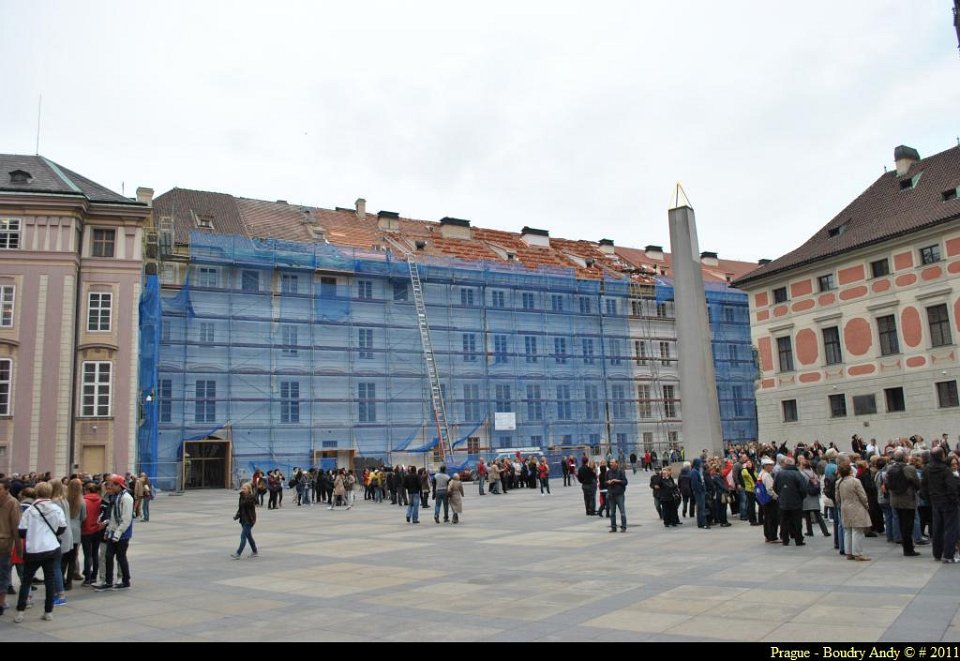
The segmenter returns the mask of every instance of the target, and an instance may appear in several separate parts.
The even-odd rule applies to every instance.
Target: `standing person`
[[[730,527],[731,525],[728,521],[726,512],[728,495],[726,481],[721,474],[720,469],[717,462],[712,462],[709,469],[709,478],[713,487],[713,500],[712,504],[714,513],[713,518],[716,523],[721,527]]]
[[[62,572],[63,559],[73,547],[72,530],[69,524],[69,506],[66,499],[64,485],[59,479],[48,480],[52,488],[51,502],[63,511],[64,519],[68,524],[64,533],[59,536],[61,547],[60,554],[57,559],[58,574],[54,577],[57,593],[54,604],[58,606],[67,604],[64,593],[66,589],[66,578]]]
[[[10,482],[6,479],[0,479],[0,615],[2,615],[6,605],[7,590],[11,587],[10,582],[14,544],[18,541],[19,535],[20,511],[19,504],[14,497],[10,495]]]
[[[582,459],[582,464],[577,473],[577,478],[581,485],[587,517],[596,514],[597,476],[592,463],[585,455]]]
[[[490,464],[489,468],[490,490],[491,494],[500,494],[500,470],[498,465],[495,461]]]
[[[82,492],[82,482],[77,477],[68,482],[66,500],[68,507],[66,512],[68,523],[71,533],[71,545],[61,562],[61,566],[64,577],[65,589],[70,590],[74,579],[74,567],[82,537],[82,525],[86,517],[86,507]]]
[[[105,583],[95,586],[95,590],[100,591],[115,589],[130,589],[130,572],[127,556],[129,541],[132,537],[133,529],[133,498],[127,490],[124,478],[119,475],[111,475],[106,484],[106,489],[113,497],[105,533],[106,546],[105,553]],[[114,575],[114,564],[115,558],[119,565],[122,581],[114,586],[112,582]]]
[[[145,472],[141,472],[138,481],[138,487],[141,492],[141,513],[143,522],[149,522],[150,516],[150,504],[154,497],[154,491],[149,478]],[[259,503],[262,505],[262,495]],[[259,481],[264,482],[262,476]]]
[[[688,517],[688,504],[689,506],[689,517],[694,516],[696,507],[690,484],[690,478],[691,466],[690,462],[684,462],[677,480],[682,500],[682,513],[685,518]]]
[[[545,457],[541,457],[536,469],[539,480],[541,496],[548,495],[550,494],[549,476],[550,469]],[[544,494],[544,488],[546,488],[546,494]]]
[[[799,470],[807,481],[806,491],[803,501],[803,514],[806,525],[806,536],[813,536],[813,524],[814,520],[818,523],[823,536],[830,537],[825,521],[822,516],[820,500],[821,492],[821,482],[806,456],[801,454],[799,458]]]
[[[277,487],[278,479],[274,471],[268,472],[267,483],[267,487],[269,492],[268,509],[277,509]]]
[[[425,509],[428,505],[428,500],[430,492],[429,475],[425,467],[418,470],[418,477],[420,478],[421,490],[421,495],[420,506]]]
[[[442,504],[444,516],[444,522],[449,522],[449,503],[447,499],[447,490],[450,478],[446,473],[446,465],[441,465],[439,471],[433,476],[433,483],[435,495],[435,510],[434,517],[435,523],[440,524],[439,516]]]
[[[960,481],[950,470],[946,458],[946,453],[942,447],[937,447],[930,451],[930,461],[925,468],[921,488],[926,500],[930,503],[932,516],[932,552],[934,559],[949,563],[957,563],[956,548],[958,533],[958,505]]]
[[[761,504],[763,515],[763,521],[764,535],[766,543],[778,543],[779,515],[778,496],[775,490],[773,472],[775,462],[769,457],[764,456],[761,460],[761,472],[758,478],[758,483],[763,485],[763,493],[765,492],[767,500]]]
[[[886,485],[891,507],[896,511],[902,540],[903,555],[907,557],[915,557],[921,555],[914,549],[914,526],[917,504],[917,495],[920,485],[920,481],[915,467],[906,462],[907,454],[905,448],[898,448],[894,453],[893,462],[887,469],[887,476]]]
[[[680,502],[680,495],[679,488],[673,478],[671,466],[666,466],[662,469],[659,494],[661,505],[660,509],[663,522],[665,527],[675,527],[683,524],[679,520],[678,513],[678,509]]]
[[[692,463],[690,475],[690,487],[696,503],[696,515],[698,528],[703,529],[709,529],[710,527],[707,521],[706,514],[706,485],[701,471],[702,461],[700,457],[696,457]]]
[[[462,484],[459,477],[459,473],[454,473],[451,478],[448,484],[447,495],[450,504],[450,508],[453,514],[452,523],[459,524],[459,516],[462,512],[462,507],[464,492]]]
[[[233,519],[240,522],[241,528],[240,544],[237,551],[229,556],[234,559],[240,559],[248,540],[251,548],[251,558],[259,557],[256,543],[252,535],[252,529],[256,522],[256,513],[257,499],[254,494],[250,482],[242,484],[239,498],[238,509]]]
[[[487,468],[482,458],[478,458],[476,467],[479,489],[479,496],[485,495],[484,489],[484,485],[487,479],[488,473]]]
[[[562,457],[560,462],[561,466],[561,471],[563,482],[563,486],[565,487],[570,485],[571,477],[568,464],[565,457]]]
[[[99,516],[101,505],[101,499],[98,486],[94,482],[89,482],[84,486],[85,517],[81,527],[81,543],[84,559],[83,586],[92,586],[98,574],[99,568],[99,554],[100,544],[103,536]]]
[[[637,473],[637,456],[635,452],[631,452],[629,459],[630,461],[632,471],[634,475]]]
[[[746,515],[745,520],[749,521],[750,525],[758,525],[756,510],[756,498],[755,494],[756,482],[757,477],[754,468],[753,462],[748,458],[743,461],[740,473],[740,483],[745,494],[746,510]]]
[[[650,479],[649,486],[652,491],[652,495],[655,507],[659,518],[663,519],[661,491],[662,487],[662,472],[654,472]]]
[[[606,460],[601,460],[599,471],[598,483],[599,491],[599,501],[598,516],[602,517],[605,515],[609,516],[609,510],[607,500],[607,480],[606,480],[608,469]]]
[[[839,478],[836,485],[836,499],[839,503],[844,527],[846,556],[848,560],[867,561],[871,559],[863,555],[862,550],[865,529],[870,527],[871,523],[869,515],[869,503],[861,482],[856,478],[852,476],[852,468],[850,463],[845,461],[838,466],[838,472]]]
[[[802,532],[802,524],[803,500],[806,493],[806,480],[800,472],[793,458],[786,456],[783,468],[777,473],[774,479],[774,486],[779,498],[779,505],[781,524],[780,539],[784,546],[788,546],[792,536],[797,546],[805,545]]]
[[[348,470],[344,478],[344,488],[346,496],[346,509],[348,510],[352,508],[354,503],[356,479],[352,470]],[[406,504],[406,497],[404,497],[404,501]]]
[[[408,496],[408,504],[406,512],[406,521],[409,523],[419,524],[419,512],[421,489],[421,479],[415,466],[411,465],[403,480],[403,487]]]
[[[338,470],[334,479],[333,495],[329,502],[328,510],[333,510],[336,506],[344,501],[346,492],[345,490],[343,474],[343,469]],[[396,488],[394,487],[392,494],[392,503],[397,503],[396,492]]]
[[[607,488],[608,508],[611,524],[611,528],[610,532],[616,532],[616,517],[617,507],[620,511],[620,532],[626,532],[625,496],[625,490],[628,483],[626,476],[616,459],[612,459],[610,468],[608,469],[606,477]]]
[[[50,482],[39,482],[35,488],[37,497],[23,512],[18,525],[19,535],[26,538],[24,558],[24,571],[21,581],[16,614],[14,623],[22,623],[34,577],[38,569],[43,569],[45,589],[44,620],[52,620],[56,588],[55,583],[55,576],[59,570],[57,560],[60,553],[61,544],[58,537],[66,532],[67,522],[63,510],[51,502],[52,488]]]

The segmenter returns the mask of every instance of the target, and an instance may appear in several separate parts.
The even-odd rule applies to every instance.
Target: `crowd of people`
[[[98,592],[129,589],[132,581],[126,553],[133,534],[133,519],[149,522],[149,503],[155,496],[148,475],[76,474],[60,479],[31,473],[26,475],[0,476],[0,616],[7,609],[7,596],[17,596],[15,623],[23,622],[26,610],[33,607],[33,591],[37,591],[37,573],[42,571],[44,590],[44,620],[52,620],[55,606],[67,604],[65,592],[72,591],[74,580]],[[12,573],[16,570],[21,588],[13,590]]]

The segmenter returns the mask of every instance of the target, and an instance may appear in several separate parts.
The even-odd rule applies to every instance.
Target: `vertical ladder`
[[[441,454],[445,460],[452,460],[453,455],[439,375],[433,350],[427,318],[422,286],[417,265],[412,256],[408,255],[407,261],[412,285],[417,316],[417,320],[430,387],[432,408],[437,429]]]

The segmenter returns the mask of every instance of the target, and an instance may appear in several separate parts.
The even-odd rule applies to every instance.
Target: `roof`
[[[145,204],[118,194],[97,183],[42,156],[36,155],[22,155],[0,154],[0,192],[37,193],[60,195],[81,196],[92,202],[101,202],[123,204],[138,206],[146,206]],[[25,181],[17,181],[10,175],[18,170],[26,174]]]
[[[382,227],[377,215],[343,208],[332,210],[279,201],[268,201],[237,197],[222,193],[175,188],[154,199],[155,214],[161,222],[168,216],[174,221],[176,243],[187,245],[191,231],[207,231],[218,234],[234,234],[252,238],[271,238],[300,242],[324,241],[340,247],[363,249],[384,248],[432,257],[495,262],[510,262],[531,269],[544,267],[571,269],[580,279],[625,278],[647,283],[662,271],[669,275],[670,256],[667,252],[662,259],[648,259],[643,251],[617,247],[613,254],[601,250],[598,242],[557,238],[550,238],[550,246],[527,245],[520,233],[479,227],[470,227],[471,239],[443,236],[440,222],[390,216],[390,228]],[[703,266],[705,281],[728,283],[728,274],[738,278],[753,269],[756,264],[729,260],[719,260],[717,267]],[[198,222],[198,217],[208,217],[214,227],[206,230]]]
[[[852,202],[797,249],[751,272],[733,283],[738,287],[772,275],[839,255],[864,247],[960,218],[960,199],[944,200],[944,192],[960,188],[960,145],[914,163],[902,177],[894,171],[885,173]]]

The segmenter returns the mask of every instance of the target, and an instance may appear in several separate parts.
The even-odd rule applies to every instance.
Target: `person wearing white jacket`
[[[130,588],[130,572],[127,557],[127,550],[133,530],[133,519],[134,499],[127,489],[125,479],[119,475],[112,475],[106,483],[107,492],[114,494],[114,500],[110,512],[105,532],[106,552],[105,550],[106,582],[93,587],[96,591],[119,590]],[[114,558],[120,566],[121,582],[115,585],[109,582],[114,578]]]
[[[33,579],[38,569],[43,569],[45,587],[44,620],[51,620],[54,607],[55,586],[54,577],[59,570],[58,561],[61,544],[59,537],[67,528],[67,522],[62,509],[49,500],[52,492],[51,484],[45,482],[41,482],[36,485],[37,498],[22,514],[19,526],[19,535],[26,540],[24,559],[24,573],[22,578],[14,623],[22,623]]]

